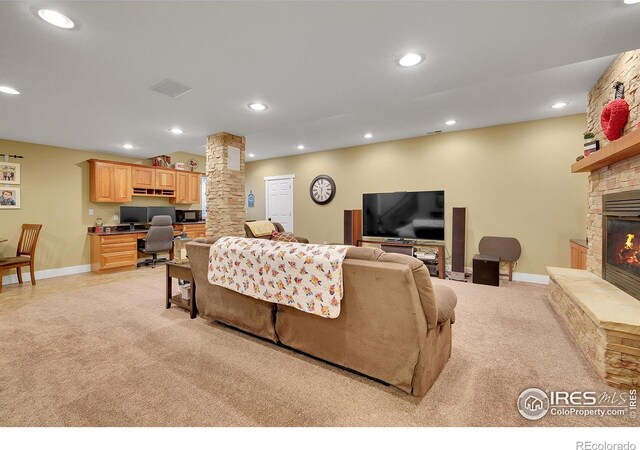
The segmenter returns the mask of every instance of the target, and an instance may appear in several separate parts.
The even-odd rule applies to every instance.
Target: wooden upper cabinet
[[[131,167],[126,165],[112,164],[107,162],[93,161],[90,161],[90,200],[93,202],[115,202],[117,203],[130,202],[132,197],[131,176]]]
[[[201,174],[197,173],[189,173],[189,192],[188,203],[193,204],[199,204],[201,201]]]
[[[200,185],[201,173],[183,172],[176,173],[177,179],[175,198],[171,199],[171,203],[180,204],[199,204],[201,199],[201,190]]]
[[[156,169],[153,167],[146,167],[132,166],[132,188],[150,189],[154,189],[156,181]]]
[[[132,202],[132,180],[131,167],[122,165],[114,165],[114,192],[113,201],[121,203],[126,202]]]
[[[156,185],[156,189],[169,190],[176,190],[176,171],[160,169],[155,169]]]
[[[176,173],[176,188],[175,197],[169,202],[179,204],[187,204],[189,195],[189,173],[186,172]]]
[[[105,163],[95,162],[90,162],[90,200],[93,202],[112,202],[113,200],[112,180],[113,176],[113,165]]]
[[[107,202],[120,203],[131,202],[133,196],[168,197],[171,203],[189,204],[200,203],[200,183],[201,173],[184,171],[111,161],[93,159],[88,161],[90,166],[90,202]]]

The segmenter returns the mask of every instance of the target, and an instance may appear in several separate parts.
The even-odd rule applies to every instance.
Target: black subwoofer
[[[495,286],[499,286],[499,271],[500,259],[497,257],[486,255],[478,254],[473,257],[473,284],[481,284]]]

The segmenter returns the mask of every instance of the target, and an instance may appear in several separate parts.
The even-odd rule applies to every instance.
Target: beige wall
[[[91,158],[150,164],[150,160],[121,157],[112,154],[83,151],[0,139],[0,153],[21,154],[25,159],[11,161],[21,163],[21,184],[15,187],[21,188],[21,209],[11,210],[0,210],[0,237],[10,238],[8,242],[0,244],[0,256],[14,255],[22,223],[39,223],[43,225],[37,249],[36,270],[42,270],[89,264],[89,241],[86,228],[95,224],[95,218],[101,217],[106,225],[114,224],[113,215],[119,213],[120,204],[102,203],[90,203],[89,198],[89,169],[87,160]],[[130,206],[162,206],[169,205],[168,199],[135,197]],[[198,159],[200,165],[197,171],[204,170],[205,164],[204,156],[178,152],[171,155],[174,162],[185,162],[190,158]],[[95,209],[95,216],[89,216],[89,208]],[[180,205],[177,209],[187,209],[187,205]],[[200,209],[199,205],[192,205],[191,209]]]
[[[256,198],[256,206],[248,209],[248,219],[265,219],[264,176],[295,174],[294,191],[294,224],[296,234],[307,237],[313,242],[343,242],[343,209],[361,209],[361,193],[445,189],[446,227],[445,236],[448,252],[451,246],[451,207],[467,207],[467,235],[466,258],[468,267],[477,250],[480,237],[487,235],[516,237],[521,243],[523,250],[516,272],[545,275],[545,266],[570,266],[569,238],[584,238],[585,228],[587,181],[584,174],[571,174],[570,165],[581,152],[586,119],[585,114],[456,132],[247,163],[246,192],[252,190]],[[309,183],[318,174],[329,174],[337,184],[336,196],[330,205],[318,206],[309,198]]]

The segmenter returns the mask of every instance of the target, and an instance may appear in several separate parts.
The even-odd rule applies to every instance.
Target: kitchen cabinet
[[[131,201],[132,189],[131,166],[98,161],[90,161],[90,201],[95,202],[104,202],[123,203]]]

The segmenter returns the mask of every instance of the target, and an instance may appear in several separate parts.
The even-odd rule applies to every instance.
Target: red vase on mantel
[[[629,114],[629,104],[623,99],[616,99],[606,105],[601,114],[601,123],[602,129],[606,137],[610,141],[618,140],[622,135],[624,127],[627,122]]]

